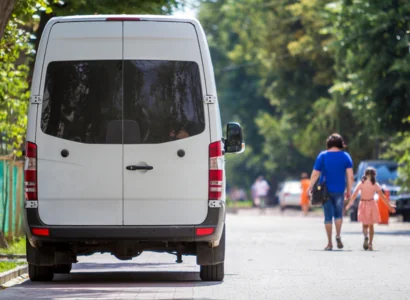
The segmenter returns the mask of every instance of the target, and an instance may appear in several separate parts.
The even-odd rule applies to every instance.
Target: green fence
[[[23,170],[24,164],[22,161],[16,161],[6,158],[0,158],[0,187],[1,191],[0,196],[0,229],[8,240],[10,240],[14,237],[20,236],[24,234],[23,222],[24,204],[24,174]]]

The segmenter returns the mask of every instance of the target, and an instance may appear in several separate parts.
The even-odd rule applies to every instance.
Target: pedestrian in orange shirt
[[[308,190],[310,185],[310,181],[308,173],[305,173],[305,172],[301,174],[301,191],[302,189],[300,204],[303,212],[306,217],[307,215],[309,210],[310,202],[308,194]]]

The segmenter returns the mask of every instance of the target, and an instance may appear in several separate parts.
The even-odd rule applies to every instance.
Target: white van
[[[238,123],[228,123],[225,140],[221,124],[212,64],[204,32],[197,20],[158,16],[100,16],[54,17],[46,26],[38,50],[32,84],[28,123],[25,174],[27,242],[27,257],[30,279],[34,281],[51,281],[55,273],[69,273],[78,256],[101,252],[111,253],[121,260],[130,259],[146,251],[166,252],[177,255],[177,262],[182,262],[181,255],[196,255],[202,280],[219,282],[224,276],[225,238],[225,190],[224,153],[243,151],[242,131]]]

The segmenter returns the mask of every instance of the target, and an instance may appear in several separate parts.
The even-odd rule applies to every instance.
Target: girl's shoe
[[[333,249],[333,247],[331,246],[326,246],[324,249],[324,251],[332,251]]]
[[[344,246],[341,240],[341,239],[340,235],[339,237],[336,237],[337,247],[339,249],[343,249],[344,247]]]
[[[373,250],[372,244],[369,244],[368,246],[368,250],[370,251],[374,251]]]
[[[363,245],[364,250],[368,250],[369,248],[369,238],[367,237],[365,237]]]

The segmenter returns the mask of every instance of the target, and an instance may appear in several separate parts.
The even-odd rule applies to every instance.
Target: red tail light
[[[290,196],[290,193],[284,193],[284,197]]]
[[[37,189],[37,145],[28,141],[26,144],[26,152],[25,169],[24,174],[25,172],[25,196],[26,200],[32,201],[34,200],[38,200]]]
[[[32,228],[31,232],[32,232],[33,235],[40,236],[48,236],[50,235],[49,230],[48,228]]]
[[[204,236],[213,234],[214,230],[214,228],[196,228],[196,235],[199,236]]]
[[[223,159],[222,146],[222,142],[218,141],[210,144],[209,149],[209,189],[208,196],[209,200],[221,200],[222,196],[223,186],[223,166],[224,162]]]

